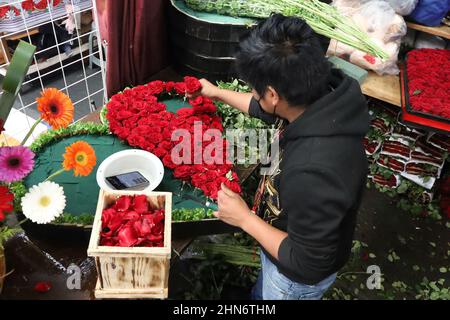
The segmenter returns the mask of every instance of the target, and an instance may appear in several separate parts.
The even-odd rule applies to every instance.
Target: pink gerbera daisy
[[[26,147],[20,146],[14,147],[0,147],[0,181],[8,183],[19,181],[21,180],[29,174],[33,168],[34,164],[34,160],[33,159],[35,155],[31,150]]]

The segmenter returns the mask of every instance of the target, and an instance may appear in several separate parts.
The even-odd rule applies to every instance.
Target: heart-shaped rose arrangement
[[[153,153],[161,159],[165,167],[172,169],[175,178],[191,183],[195,187],[201,189],[207,197],[216,199],[222,183],[238,194],[241,190],[236,173],[232,171],[232,163],[229,159],[227,149],[228,143],[222,136],[223,131],[222,120],[216,113],[216,107],[211,99],[201,96],[189,101],[191,108],[183,108],[174,113],[167,111],[166,105],[157,100],[161,97],[184,98],[187,92],[191,94],[197,92],[202,88],[198,79],[191,77],[185,77],[183,82],[172,82],[154,81],[147,84],[129,89],[113,96],[107,106],[107,118],[109,122],[111,132],[131,145]],[[174,147],[181,150],[179,154],[185,159],[183,152],[189,148],[188,160],[178,164],[174,163],[172,153]],[[172,136],[175,131],[181,129],[190,134],[187,138],[181,135],[178,140],[173,141]],[[212,134],[210,129],[219,130],[220,136]],[[185,143],[189,144],[187,148],[179,148]],[[199,132],[203,136],[199,139],[195,137]],[[221,150],[216,148],[219,143]]]

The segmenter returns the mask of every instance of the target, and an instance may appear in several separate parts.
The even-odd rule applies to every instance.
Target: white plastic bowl
[[[105,159],[100,165],[97,171],[96,178],[98,184],[101,189],[111,192],[117,191],[110,186],[106,181],[106,177],[137,171],[141,173],[150,183],[150,185],[142,191],[147,192],[155,190],[163,180],[164,172],[164,167],[160,159],[152,153],[141,150],[123,150],[125,151],[118,152]]]

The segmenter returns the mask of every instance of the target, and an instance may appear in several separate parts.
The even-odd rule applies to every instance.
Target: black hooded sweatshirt
[[[276,221],[271,222],[273,226],[288,233],[288,237],[282,242],[278,252],[279,261],[265,252],[281,273],[294,281],[310,285],[316,284],[340,270],[347,262],[350,256],[357,214],[368,173],[368,165],[363,143],[363,139],[369,128],[369,117],[367,104],[357,81],[346,76],[340,71],[333,68],[330,83],[330,92],[306,108],[305,112],[297,119],[286,126],[280,138],[280,147],[282,151],[282,158],[279,166],[280,172],[274,179],[274,185],[279,195],[280,213]],[[275,118],[264,112],[256,100],[252,99],[249,110],[250,115],[268,122],[274,122]]]

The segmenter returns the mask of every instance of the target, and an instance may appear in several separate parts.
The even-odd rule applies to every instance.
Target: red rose
[[[128,136],[128,143],[132,146],[136,147],[140,147],[148,144],[148,141],[142,136],[135,133],[133,133]]]
[[[175,86],[175,82],[171,81],[167,82],[166,81],[165,88],[165,89],[167,93],[171,93],[174,90]]]
[[[151,104],[153,105],[149,106],[149,111],[153,113],[156,113],[161,112],[165,110],[166,110],[166,106],[164,104],[160,103],[155,103],[157,104]]]
[[[164,90],[165,89],[165,85],[164,82],[160,81],[154,81],[149,83],[148,83],[147,87],[150,94],[155,95],[161,94]]]
[[[129,136],[131,132],[130,129],[123,127],[116,127],[113,129],[111,129],[112,132],[117,135],[120,139],[125,140],[126,140],[128,136]]]
[[[185,95],[186,93],[186,84],[182,82],[177,82],[179,83],[175,83],[174,87],[177,94],[181,95]]]
[[[173,174],[175,178],[181,179],[183,180],[190,177],[193,172],[192,173],[192,168],[188,165],[182,165],[177,167],[176,167]]]
[[[170,169],[172,169],[176,168],[176,165],[173,163],[172,158],[170,152],[168,153],[164,156],[163,161],[164,166]]]
[[[172,113],[167,111],[163,111],[159,113],[159,116],[161,120],[168,121],[170,121],[176,116]]]
[[[148,136],[149,141],[153,144],[157,144],[164,140],[163,137],[163,135],[159,133],[152,133],[148,134]]]
[[[166,149],[159,147],[158,147],[153,150],[153,154],[155,154],[158,158],[162,158],[167,155],[168,151]]]
[[[117,113],[116,118],[118,120],[122,120],[127,119],[133,116],[133,113],[131,112],[126,110],[122,110]]]
[[[177,115],[180,117],[189,117],[193,115],[193,109],[189,108],[182,108],[178,110],[177,111]]]
[[[167,128],[164,128],[162,133],[163,137],[163,139],[167,141],[171,141],[172,137],[172,133],[170,129],[166,127]]]
[[[152,153],[153,151],[156,147],[154,144],[147,142],[146,142],[143,147],[143,149],[147,151]]]
[[[204,98],[203,96],[199,96],[194,99],[189,100],[189,104],[193,106],[193,107],[198,106],[200,106],[204,104]]]
[[[210,124],[210,128],[212,129],[216,129],[222,132],[223,132],[224,129],[222,123],[220,122],[214,121]]]
[[[13,203],[14,199],[14,195],[9,191],[8,187],[0,185],[0,213],[4,215],[6,213],[12,212],[14,208]]]
[[[193,77],[184,77],[184,81],[186,85],[186,89],[188,93],[192,94],[198,91],[202,88],[201,84],[197,78]]]
[[[168,151],[170,151],[172,148],[173,144],[169,141],[162,141],[159,145],[159,147],[164,149]],[[163,136],[164,138],[164,135]]]

